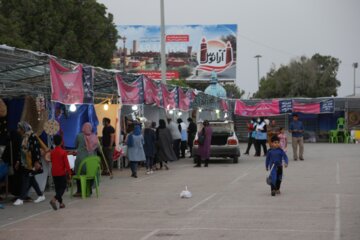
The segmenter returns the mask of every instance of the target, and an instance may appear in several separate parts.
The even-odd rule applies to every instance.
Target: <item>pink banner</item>
[[[158,94],[160,90],[160,87],[152,80],[145,76],[143,76],[144,86],[144,100],[145,104],[154,104],[154,103],[158,106],[160,106],[160,98]]]
[[[239,100],[236,100],[235,107],[235,113],[236,115],[245,116],[270,116],[279,115],[280,113],[279,106],[279,102],[278,100],[266,101],[262,101],[258,103],[255,105],[246,105],[243,101]]]
[[[50,74],[52,94],[51,95],[51,100],[54,101],[60,102],[64,104],[79,104],[83,103],[84,95],[82,77],[82,66],[81,64],[72,69],[67,68],[63,66],[53,59],[51,57],[50,62]]]
[[[223,99],[221,99],[220,102],[220,106],[222,111],[226,112],[230,109],[228,109],[228,105],[227,101],[226,101]]]
[[[118,91],[121,98],[122,104],[139,104],[140,98],[140,90],[138,86],[138,81],[134,81],[133,83],[129,84],[125,83],[119,75],[116,75],[116,78],[118,87]]]
[[[188,92],[186,93],[185,94],[183,90],[180,86],[178,89],[179,97],[179,109],[184,111],[188,111],[190,106],[190,98]],[[192,90],[187,90],[190,91]]]
[[[293,102],[293,112],[299,112],[307,114],[319,114],[321,112],[320,109],[320,103],[300,103],[295,100]]]
[[[163,104],[165,109],[172,109],[176,108],[176,87],[173,91],[169,91],[166,86],[167,85],[161,84],[162,93],[163,97]]]

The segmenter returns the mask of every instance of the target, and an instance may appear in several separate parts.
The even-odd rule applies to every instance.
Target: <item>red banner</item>
[[[176,108],[176,87],[173,91],[169,91],[166,86],[167,85],[161,84],[162,93],[163,97],[163,104],[165,109],[172,109]]]
[[[83,103],[84,96],[82,76],[82,66],[81,64],[72,69],[67,68],[63,66],[53,59],[51,57],[50,62],[50,74],[52,94],[51,95],[51,100],[54,101],[60,102],[64,104],[79,104]]]
[[[266,101],[262,101],[258,103],[255,105],[246,105],[243,101],[239,100],[236,100],[235,107],[235,113],[236,115],[245,116],[269,116],[280,115],[279,102],[278,100]]]
[[[183,35],[178,34],[174,35],[166,35],[166,42],[189,42],[189,35],[185,35],[185,34]]]
[[[144,76],[143,78],[144,84],[144,100],[145,104],[154,104],[154,103],[158,106],[160,106],[160,98],[158,94],[160,90],[160,88],[155,82],[148,78],[149,77]]]
[[[144,75],[151,79],[157,80],[161,80],[161,71],[152,71],[140,70],[136,72]],[[179,79],[179,72],[177,71],[167,71],[166,74],[166,79],[169,80],[175,79]]]
[[[307,114],[319,114],[321,112],[320,109],[320,103],[300,103],[295,100],[293,102],[293,112],[299,112]]]
[[[138,81],[134,81],[133,83],[129,84],[125,83],[119,75],[116,75],[116,78],[118,87],[118,91],[121,98],[122,104],[139,104],[140,100],[140,89],[138,86]]]
[[[179,97],[179,109],[184,111],[188,111],[190,107],[190,98],[188,92],[186,93],[185,94],[183,90],[180,86],[178,89]],[[187,90],[190,91],[192,90]]]
[[[227,112],[229,110],[227,101],[226,101],[223,99],[221,99],[220,102],[220,106],[222,111]]]

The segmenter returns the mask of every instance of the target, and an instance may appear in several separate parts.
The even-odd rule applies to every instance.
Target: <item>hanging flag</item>
[[[84,98],[83,79],[82,80],[83,73],[83,69],[81,64],[77,65],[74,69],[70,69],[63,66],[53,59],[51,57],[50,62],[50,74],[52,94],[51,95],[51,100],[54,101],[60,102],[64,104],[79,104],[83,103]]]
[[[221,109],[220,110],[225,112],[229,112],[227,111],[229,110],[227,101],[225,99],[221,99],[220,101],[220,105]]]
[[[117,84],[118,88],[118,92],[121,98],[122,105],[126,105],[141,104],[143,100],[143,90],[142,77],[140,77],[133,82],[132,83],[128,83],[124,82],[120,75],[116,75]]]
[[[178,87],[178,96],[179,100],[178,105],[179,109],[184,111],[188,111],[190,107],[190,101],[191,97],[189,93],[192,91],[190,90],[188,90],[185,94],[184,91],[181,87]]]
[[[159,108],[161,105],[161,97],[160,84],[157,82],[150,79],[144,75],[143,74],[144,93],[144,100],[145,104],[156,104]]]
[[[89,104],[93,104],[94,102],[94,94],[93,87],[94,83],[93,80],[94,72],[92,67],[83,67],[83,75],[82,79],[83,83],[84,96],[83,103]]]
[[[177,107],[177,97],[178,99],[177,92],[177,87],[176,87],[171,91],[168,90],[166,85],[165,84],[161,84],[161,87],[163,99],[163,107],[166,109],[173,109]]]

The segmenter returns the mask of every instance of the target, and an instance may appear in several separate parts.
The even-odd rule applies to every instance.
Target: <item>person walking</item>
[[[264,118],[258,118],[257,120],[256,131],[256,135],[255,140],[256,138],[256,143],[255,148],[256,146],[256,152],[255,156],[258,157],[262,156],[261,155],[261,146],[263,147],[264,155],[265,157],[267,153],[267,148],[266,144],[267,140],[267,128]]]
[[[203,127],[201,131],[198,132],[198,136],[199,146],[198,150],[197,163],[194,167],[201,167],[201,162],[204,161],[204,167],[208,167],[209,160],[210,156],[210,151],[212,135],[213,132],[208,120],[205,120],[203,123]],[[200,138],[203,138],[202,142],[201,140],[200,142]]]
[[[267,127],[268,141],[269,145],[271,145],[271,138],[274,136],[278,136],[278,135],[280,132],[279,127],[277,125],[276,120],[273,119]]]
[[[197,130],[197,126],[194,122],[192,118],[189,117],[187,120],[189,123],[189,125],[187,129],[188,135],[188,143],[190,154],[190,158],[194,157],[192,155],[193,144],[196,134]]]
[[[81,132],[77,135],[75,143],[76,147],[76,157],[74,170],[76,175],[78,173],[81,162],[87,157],[92,156],[97,154],[97,150],[99,147],[99,143],[98,139],[96,135],[93,131],[92,126],[90,122],[87,122],[83,124],[82,128],[82,132]],[[77,186],[77,192],[72,196],[77,197],[81,197],[81,185],[80,180],[76,180]],[[85,174],[86,172],[85,165],[81,170],[81,174]]]
[[[279,140],[280,142],[280,146],[282,150],[283,148],[283,150],[286,154],[287,150],[287,136],[285,132],[284,128],[280,127],[279,131],[280,131],[278,135]]]
[[[187,131],[187,127],[186,125],[181,118],[177,119],[178,127],[178,128],[181,135],[181,158],[185,158],[185,154],[187,146],[188,136]]]
[[[167,119],[168,123],[168,127],[167,127],[170,131],[173,141],[173,149],[178,160],[180,157],[180,151],[181,135],[179,131],[178,127],[175,122],[174,122],[169,118]]]
[[[256,119],[253,118],[250,122],[247,123],[248,133],[248,145],[246,150],[244,154],[247,155],[249,155],[249,152],[252,145],[255,147],[255,135],[256,133],[255,129],[256,125]],[[256,148],[255,149],[256,151]]]
[[[144,139],[141,133],[141,128],[139,124],[135,124],[134,131],[128,136],[127,143],[128,148],[127,149],[127,156],[130,163],[130,166],[132,174],[131,177],[135,178],[139,177],[137,175],[137,166],[139,162],[143,162],[146,161],[146,157],[144,151],[143,144],[144,146]]]
[[[15,206],[23,205],[23,201],[28,197],[28,192],[31,187],[33,187],[38,197],[33,203],[39,203],[45,200],[45,197],[40,188],[35,178],[36,174],[42,173],[41,159],[40,144],[31,127],[28,122],[22,121],[18,123],[18,133],[22,136],[21,153],[21,160],[16,162],[15,169],[20,170],[22,175],[22,179],[21,192],[20,196],[14,203]]]
[[[66,189],[67,185],[67,180],[70,180],[71,176],[71,171],[68,160],[67,156],[67,152],[61,147],[62,143],[62,137],[59,135],[55,135],[53,139],[56,147],[51,151],[52,172],[53,180],[55,188],[56,195],[51,199],[50,204],[53,209],[57,210],[56,202],[58,202],[60,208],[65,208],[62,197]]]
[[[103,118],[103,127],[104,125],[102,132],[102,148],[106,159],[104,159],[108,164],[108,174],[112,176],[113,164],[113,155],[115,143],[115,128],[110,125],[111,121],[109,118]]]
[[[285,152],[281,149],[280,144],[279,138],[277,136],[273,136],[271,140],[271,147],[267,155],[265,164],[266,170],[267,171],[271,170],[270,171],[270,175],[271,185],[270,183],[271,189],[271,195],[274,196],[277,194],[280,194],[280,188],[282,180],[283,174],[283,165],[287,168],[288,164],[288,158]],[[284,165],[283,163],[283,159],[284,161]]]
[[[304,151],[304,144],[303,135],[304,129],[303,124],[300,120],[299,122],[299,116],[296,114],[293,115],[293,120],[290,124],[289,132],[292,134],[292,143],[293,155],[294,161],[298,161],[298,155],[299,157],[299,159],[303,161],[304,159],[303,155]],[[298,145],[299,147],[299,155],[298,154]]]
[[[146,158],[146,173],[148,174],[152,174],[153,172],[153,166],[155,154],[155,150],[156,136],[155,130],[152,128],[152,124],[151,122],[147,122],[145,123],[144,138],[144,150]]]
[[[164,164],[166,169],[169,169],[167,165],[167,161],[173,161],[177,160],[177,156],[176,156],[172,146],[173,139],[170,131],[166,126],[165,120],[161,119],[159,121],[159,127],[158,127],[156,132],[157,146],[157,159],[160,164],[160,169],[162,169],[162,165]]]

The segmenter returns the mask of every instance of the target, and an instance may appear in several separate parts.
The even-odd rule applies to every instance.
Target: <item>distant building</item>
[[[133,40],[133,47],[132,52],[133,54],[137,53],[139,46],[137,40]]]
[[[188,46],[187,49],[187,53],[190,57],[191,56],[192,50],[192,46]]]
[[[182,59],[178,58],[168,58],[167,61],[167,65],[171,67],[176,67],[183,66],[187,64],[187,62]]]

